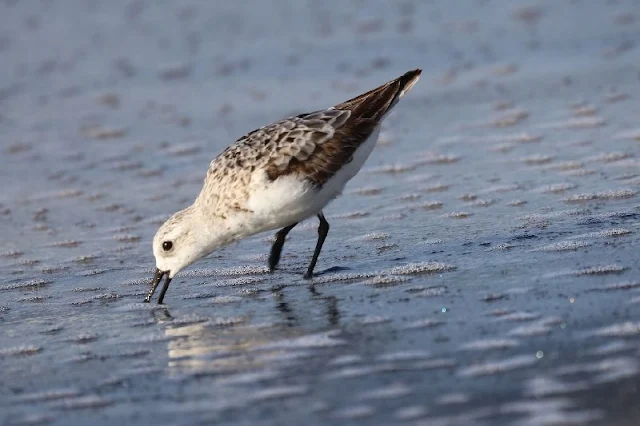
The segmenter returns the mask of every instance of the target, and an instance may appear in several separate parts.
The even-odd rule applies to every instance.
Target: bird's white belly
[[[283,176],[271,182],[266,178],[266,174],[257,178],[253,185],[254,189],[248,200],[247,207],[252,211],[250,222],[247,227],[252,234],[287,226],[305,219],[321,212],[324,207],[341,193],[347,182],[356,175],[371,153],[375,146],[378,139],[380,126],[377,126],[373,133],[358,148],[354,153],[352,161],[345,165],[318,190],[310,181],[299,175],[291,175]]]

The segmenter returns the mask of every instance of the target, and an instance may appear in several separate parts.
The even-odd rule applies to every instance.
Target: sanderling
[[[422,70],[415,69],[377,88],[327,109],[298,115],[260,128],[242,137],[224,151],[211,162],[200,193],[192,205],[174,214],[158,230],[152,243],[157,268],[145,302],[149,302],[164,275],[166,279],[157,303],[162,302],[171,280],[179,271],[217,249],[251,235],[279,228],[269,256],[269,268],[272,272],[278,264],[286,236],[300,221],[315,215],[319,218],[318,238],[314,253],[304,277],[311,278],[320,252],[329,230],[329,225],[322,212],[323,208],[341,193],[346,183],[355,176],[371,153],[377,141],[381,122],[402,96],[412,88],[419,79]]]

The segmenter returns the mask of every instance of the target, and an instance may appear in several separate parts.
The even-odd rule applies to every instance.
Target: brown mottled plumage
[[[227,175],[237,173],[239,168],[249,175],[257,168],[265,168],[270,179],[274,180],[283,175],[298,173],[306,177],[320,187],[343,166],[349,162],[356,149],[369,137],[376,126],[404,92],[408,91],[417,80],[421,70],[413,70],[396,79],[366,93],[336,105],[330,109],[303,114],[282,120],[253,131],[239,139],[212,162],[206,178],[218,182],[222,178],[229,179]],[[236,179],[241,179],[241,172]]]

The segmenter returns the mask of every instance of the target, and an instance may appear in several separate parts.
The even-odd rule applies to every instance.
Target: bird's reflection
[[[292,309],[289,303],[286,299],[283,290],[287,287],[283,285],[279,285],[271,289],[271,293],[276,303],[276,308],[279,312],[285,319],[285,324],[289,327],[294,327],[299,326],[299,322]]]
[[[339,326],[340,314],[338,307],[338,298],[335,296],[325,296],[320,292],[317,289],[315,285],[309,285],[308,289],[312,297],[311,300],[317,300],[325,303],[326,307],[326,314],[328,326]],[[285,299],[285,295],[283,291],[286,287],[284,286],[280,286],[271,290],[276,300],[276,309],[284,316],[286,325],[292,327],[300,325],[300,321],[294,312],[290,304]]]
[[[327,315],[329,324],[333,326],[338,326],[340,321],[340,312],[338,308],[338,298],[334,296],[327,296]]]
[[[339,299],[335,296],[325,295],[313,286],[308,287],[309,292],[306,297],[291,299],[296,287],[279,286],[270,289],[277,313],[284,321],[254,325],[241,322],[227,324],[220,324],[211,318],[195,316],[192,320],[171,313],[169,307],[154,310],[152,315],[155,321],[164,326],[164,334],[168,339],[167,348],[169,360],[168,366],[173,372],[203,375],[213,375],[266,368],[275,360],[286,355],[288,351],[272,346],[274,342],[294,338],[322,329],[338,327],[340,323]],[[324,325],[313,312],[310,306],[322,306]]]
[[[153,318],[159,323],[170,321],[173,319],[168,308],[167,307],[163,307],[163,308],[153,310],[152,313]]]
[[[334,326],[338,326],[340,322],[340,313],[338,303],[339,299],[335,296],[331,295],[325,296],[316,289],[316,286],[310,284],[309,290],[314,296],[320,300],[325,301],[326,305],[326,309],[327,321],[329,325]]]

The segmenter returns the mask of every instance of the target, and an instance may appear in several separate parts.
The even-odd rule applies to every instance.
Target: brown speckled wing
[[[352,112],[348,111],[330,109],[325,111],[299,116],[301,126],[308,129],[305,123],[309,120],[315,121],[319,119],[325,122],[324,126],[318,125],[317,129],[303,131],[295,140],[285,140],[282,149],[285,154],[285,158],[281,157],[279,152],[267,168],[268,179],[274,180],[283,175],[296,174],[304,177],[318,186],[322,186],[326,182],[343,166],[349,162],[354,152],[371,133],[376,124],[373,120],[351,119]],[[304,148],[300,149],[304,155],[288,155],[291,150],[289,144]],[[337,120],[326,120],[326,115],[337,115]]]
[[[330,130],[325,130],[324,137],[320,137],[312,133],[304,136],[318,141],[312,143],[313,149],[305,158],[291,157],[284,168],[281,164],[272,163],[267,170],[269,178],[273,180],[282,175],[296,173],[304,177],[318,186],[321,186],[346,164],[352,160],[353,155],[358,148],[371,134],[377,124],[376,120],[361,118],[351,118],[351,111],[329,110],[343,113],[347,118],[344,123],[338,126],[332,125]]]
[[[320,176],[320,168],[327,164],[323,159],[322,152],[326,151],[326,155],[335,154],[330,152],[331,146],[324,146],[336,136],[336,130],[343,128],[352,112],[332,109],[328,109],[285,119],[256,130],[242,137],[220,155],[210,166],[208,179],[216,179],[215,175],[221,173],[238,175],[239,168],[247,173],[248,177],[257,167],[265,170],[269,179],[274,180],[280,176],[298,172],[321,185]],[[225,176],[225,180],[230,178]]]
[[[229,174],[233,173],[237,179],[247,178],[257,168],[264,168],[270,180],[274,180],[281,176],[299,174],[319,186],[323,185],[339,170],[352,159],[353,155],[360,145],[368,138],[385,115],[395,104],[400,97],[414,85],[421,71],[415,70],[366,93],[328,109],[300,115],[286,119],[258,129],[242,137],[215,159],[210,166],[208,178],[212,180],[229,179]],[[240,168],[246,173],[237,173]]]

